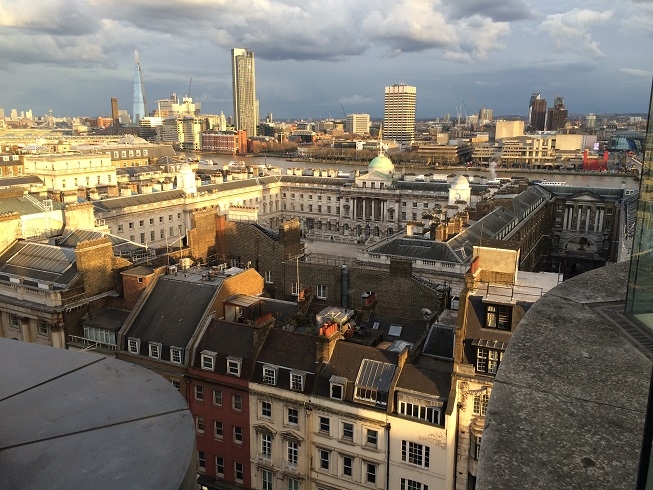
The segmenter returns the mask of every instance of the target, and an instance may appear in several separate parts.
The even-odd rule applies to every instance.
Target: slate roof
[[[130,313],[130,310],[127,310],[115,308],[104,308],[88,314],[83,318],[83,325],[110,330],[116,332],[120,329]]]
[[[145,194],[141,194],[130,196],[110,198],[92,202],[97,211],[110,211],[128,208],[133,206],[137,206],[160,203],[183,198],[185,194],[183,190],[173,189],[175,190],[162,191]]]
[[[447,398],[451,389],[451,380],[453,369],[453,361],[449,361],[434,359],[427,356],[421,356],[416,364],[405,363],[399,376],[396,386],[397,390],[407,390],[432,396]]]
[[[0,179],[0,187],[22,186],[29,185],[42,185],[43,181],[38,176],[32,175],[26,175],[22,176],[3,178]]]
[[[396,180],[393,184],[393,188],[404,190],[426,191],[443,193],[448,194],[451,185],[447,182],[405,181],[400,181]],[[470,184],[471,193],[476,195],[484,193],[487,189],[487,185],[481,184]]]
[[[554,195],[546,188],[539,186],[530,186],[525,190],[517,195],[511,200],[513,207],[513,211],[516,216],[520,216],[541,199],[550,200]]]
[[[279,367],[277,375],[276,386],[282,389],[290,390],[290,371],[306,372],[303,393],[312,393],[315,386],[315,373],[320,364],[316,361],[316,336],[309,335],[272,328],[269,332],[259,354],[252,379],[255,383],[263,383],[263,366],[267,364]]]
[[[18,241],[9,247],[0,257],[0,279],[9,280],[2,274],[11,274],[21,276],[26,284],[31,280],[35,280],[55,283],[61,288],[67,287],[73,280],[77,274],[76,259],[74,251],[66,248],[31,242]]]
[[[316,365],[316,344],[317,340],[316,336],[286,331],[279,328],[272,328],[269,333],[259,355],[258,361],[275,365],[308,372],[314,372]]]
[[[214,372],[226,375],[226,358],[230,356],[242,358],[241,371],[241,378],[248,379],[252,376],[257,353],[254,343],[256,328],[249,325],[227,322],[213,319],[210,323],[206,331],[198,343],[194,364],[195,368],[201,368],[201,352],[205,350],[217,353]]]
[[[186,347],[195,331],[201,319],[211,304],[217,289],[215,284],[204,284],[178,281],[163,275],[159,279],[152,290],[124,337],[140,338],[142,342],[159,342],[165,346]]]
[[[116,169],[116,174],[119,175],[124,174],[130,176],[135,176],[140,174],[153,173],[160,173],[164,170],[162,165],[147,165],[146,166],[130,167],[120,167]]]
[[[462,261],[471,258],[473,251],[473,246],[481,244],[481,240],[494,239],[504,227],[517,217],[511,211],[499,206],[491,212],[465,229],[446,243],[452,248]]]
[[[622,189],[618,188],[585,187],[577,186],[557,186],[547,185],[545,188],[557,196],[562,197],[569,197],[576,194],[585,193],[589,192],[595,194],[604,198],[608,198],[613,200],[617,200],[621,198],[623,194]]]
[[[348,183],[353,183],[354,179],[349,178],[335,177],[323,177],[305,176],[281,175],[281,181],[291,183],[311,184],[315,184],[329,186],[343,186]]]
[[[128,255],[133,252],[143,252],[147,247],[128,240],[118,236],[107,233],[90,230],[75,229],[70,233],[57,241],[58,244],[65,247],[74,248],[81,242],[101,238],[108,238],[112,245],[115,256]]]
[[[338,341],[335,346],[333,352],[329,361],[319,375],[317,390],[317,394],[326,397],[330,396],[330,381],[331,376],[346,378],[348,381],[345,392],[345,400],[351,401],[353,399],[354,385],[363,359],[367,359],[397,365],[398,354],[394,352],[379,349],[345,341]]]
[[[424,260],[437,260],[458,263],[462,262],[461,258],[454,252],[449,244],[445,242],[439,242],[417,238],[407,237],[398,237],[367,249],[369,253],[390,255],[392,256],[418,258]]]

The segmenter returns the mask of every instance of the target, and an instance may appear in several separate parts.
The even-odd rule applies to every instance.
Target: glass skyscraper
[[[256,98],[254,52],[241,48],[233,48],[231,52],[232,56],[232,73],[233,91],[234,123],[236,130],[242,130],[246,131],[248,137],[257,136],[258,114],[258,102]]]
[[[132,118],[134,123],[138,125],[141,119],[147,116],[147,106],[143,81],[143,77],[139,58],[138,51],[135,51],[135,59],[133,81],[133,114]]]

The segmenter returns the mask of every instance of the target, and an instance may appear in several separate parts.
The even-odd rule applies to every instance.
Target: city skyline
[[[337,0],[329,11],[308,2],[297,6],[290,0],[255,6],[249,2],[220,5],[206,1],[181,2],[164,7],[140,0],[131,3],[39,1],[17,8],[12,1],[0,0],[0,51],[4,72],[0,80],[0,105],[8,115],[12,107],[44,116],[51,107],[55,116],[108,116],[111,112],[110,99],[117,96],[120,109],[132,109],[133,51],[138,49],[149,101],[166,98],[174,91],[202,103],[203,113],[232,112],[230,49],[240,46],[256,53],[258,78],[257,91],[261,114],[272,113],[275,119],[344,117],[344,113],[368,113],[374,118],[383,117],[383,88],[399,82],[418,87],[416,118],[427,119],[450,114],[455,117],[456,107],[463,106],[469,114],[477,113],[483,105],[494,110],[495,116],[512,114],[527,116],[530,94],[539,91],[548,102],[563,96],[570,113],[646,112],[652,72],[641,68],[652,45],[653,5],[637,0],[621,2],[595,1],[543,2],[512,0],[491,7],[478,0],[451,1],[445,0],[386,2],[361,1],[354,6]],[[192,77],[192,93],[186,93]]]

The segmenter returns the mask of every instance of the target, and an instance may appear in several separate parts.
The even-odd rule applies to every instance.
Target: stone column
[[[566,206],[565,207],[563,222],[563,229],[567,229],[567,224],[569,212],[569,208],[570,207]]]
[[[582,212],[583,208],[582,206],[578,206],[577,210],[577,216],[576,231],[580,231],[581,221]]]
[[[585,231],[588,232],[589,230],[590,216],[592,208],[591,206],[587,206],[587,210],[585,224]]]

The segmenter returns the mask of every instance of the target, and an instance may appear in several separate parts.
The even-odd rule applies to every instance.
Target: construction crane
[[[343,105],[341,101],[338,102],[340,103],[343,113],[343,114],[346,120],[347,115]]]
[[[459,126],[461,122],[462,112],[462,106],[455,106],[457,117],[457,125]]]

